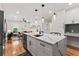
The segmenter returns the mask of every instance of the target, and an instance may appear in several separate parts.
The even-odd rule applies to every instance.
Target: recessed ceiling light
[[[16,10],[16,14],[19,14],[21,12],[17,11]]]

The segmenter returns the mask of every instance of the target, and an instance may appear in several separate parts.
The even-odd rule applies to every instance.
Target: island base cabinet
[[[37,43],[38,48],[37,51],[38,49],[38,54],[36,55],[41,56],[49,56],[53,55],[53,52],[52,47],[53,46],[49,45],[48,44],[38,40],[38,45]]]
[[[63,50],[65,48],[64,40],[60,41],[58,44],[59,44],[59,47],[57,46],[57,44],[49,44],[40,40],[30,36],[29,35],[27,36],[27,48],[30,53],[35,56],[63,56],[65,54],[65,51]],[[59,51],[59,50],[62,50],[62,51]],[[61,42],[61,44],[60,43]],[[61,45],[61,46],[60,45]],[[61,55],[62,54],[62,55]]]
[[[30,36],[27,36],[27,48],[30,53],[35,56],[51,56],[53,52],[52,53],[53,49],[52,51],[52,46],[39,40],[34,38]]]
[[[35,56],[36,56],[38,51],[37,50],[37,41],[33,38],[31,36],[27,36],[27,48],[30,53]]]
[[[31,49],[31,47],[30,42],[31,42],[30,39],[31,39],[28,35],[27,37],[27,49],[30,53]]]

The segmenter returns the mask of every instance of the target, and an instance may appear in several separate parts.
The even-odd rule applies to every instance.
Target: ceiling
[[[15,21],[20,20],[24,18],[30,20],[37,19],[35,18],[40,19],[42,18],[40,17],[48,17],[52,15],[51,12],[53,13],[64,9],[69,8],[69,7],[68,3],[44,3],[45,7],[40,6],[43,4],[41,3],[0,3],[0,6],[1,10],[4,10],[5,16],[6,19],[11,20],[17,20]],[[76,6],[79,5],[79,4],[73,4],[73,6],[76,5]],[[35,12],[35,10],[36,9],[39,11]]]

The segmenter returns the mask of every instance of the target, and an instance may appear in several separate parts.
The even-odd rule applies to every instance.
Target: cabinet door
[[[31,44],[31,40],[30,36],[27,36],[27,48],[30,53]]]
[[[30,36],[28,36],[27,39],[27,47],[31,54],[37,56],[52,56],[53,54],[53,50],[52,45],[50,45],[37,39]]]
[[[38,43],[36,39],[32,37],[31,38],[31,51],[32,55],[33,55],[37,56],[38,50],[37,52],[38,46],[37,45]]]
[[[37,49],[37,43],[36,39],[30,36],[27,36],[27,48],[31,54],[36,56],[38,52]]]
[[[38,56],[52,56],[53,54],[53,47],[52,49],[53,46],[43,42],[38,40],[38,45],[37,43],[38,47],[37,45],[38,49],[37,48],[38,51]]]

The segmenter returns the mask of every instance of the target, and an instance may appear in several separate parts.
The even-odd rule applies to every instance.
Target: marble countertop
[[[61,34],[61,36],[54,34],[44,34],[43,36],[37,37],[33,35],[35,34],[29,33],[23,33],[37,39],[50,44],[54,44],[66,38],[64,37],[66,36],[62,36]]]
[[[65,36],[70,36],[79,37],[79,34],[77,33],[65,33]]]

